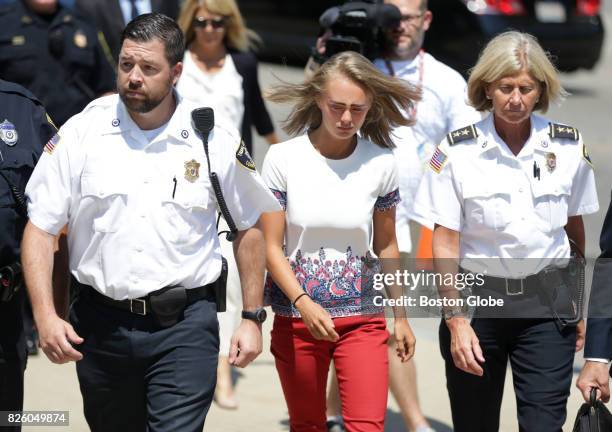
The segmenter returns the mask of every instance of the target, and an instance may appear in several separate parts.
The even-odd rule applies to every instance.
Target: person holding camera
[[[580,284],[569,278],[575,269],[572,254],[584,257],[585,237],[582,215],[594,213],[599,207],[592,164],[577,128],[552,122],[536,114],[538,110],[545,113],[551,103],[565,94],[554,66],[535,38],[529,34],[512,31],[495,36],[484,48],[468,80],[469,101],[477,110],[489,113],[483,120],[451,132],[437,148],[419,188],[413,208],[415,220],[432,218],[435,225],[433,243],[434,265],[440,274],[472,273],[483,277],[484,284],[473,288],[472,293],[503,301],[503,307],[476,307],[470,320],[461,305],[444,307],[439,331],[441,352],[444,359],[454,430],[458,432],[495,431],[499,430],[500,410],[508,361],[511,366],[518,413],[518,431],[560,432],[565,421],[567,399],[570,393],[574,355],[584,344],[584,324],[580,319]],[[444,298],[457,298],[460,288],[449,283],[437,287]]]
[[[30,220],[25,229],[22,254],[24,272],[43,351],[54,364],[76,361],[86,420],[93,431],[125,431],[140,430],[201,432],[213,397],[219,351],[217,310],[224,302],[223,264],[216,227],[217,204],[228,209],[237,227],[234,248],[243,290],[243,319],[232,339],[229,362],[243,368],[262,352],[263,288],[265,262],[263,236],[257,224],[261,212],[278,210],[279,205],[261,179],[236,130],[224,123],[199,125],[196,107],[182,99],[173,87],[181,74],[185,37],[176,23],[164,14],[154,13],[137,16],[124,29],[118,67],[117,94],[98,99],[69,121],[51,138],[26,188]],[[59,230],[68,223],[71,280],[80,293],[71,310],[69,324],[60,317],[52,304],[51,263],[53,242]],[[217,194],[219,184],[224,194]]]
[[[271,345],[289,412],[290,429],[295,432],[326,432],[325,408],[326,384],[331,359],[335,362],[343,403],[343,414],[348,432],[383,431],[387,398],[387,329],[382,307],[376,305],[374,299],[378,294],[370,280],[381,258],[383,268],[399,256],[395,235],[395,208],[399,200],[397,170],[391,150],[393,143],[390,133],[394,127],[411,124],[402,114],[419,96],[413,87],[382,74],[364,57],[354,52],[343,52],[332,57],[302,84],[288,84],[274,89],[269,97],[272,101],[295,103],[284,128],[288,133],[301,135],[270,148],[265,158],[262,176],[281,204],[283,211],[262,215],[262,226],[266,243],[269,278],[266,293],[275,313]],[[413,355],[415,340],[402,307],[395,311],[396,353],[404,362]]]

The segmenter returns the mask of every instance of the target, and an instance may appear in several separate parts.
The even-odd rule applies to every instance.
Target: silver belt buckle
[[[146,300],[136,298],[138,299],[130,299],[130,312],[140,315],[144,316],[147,314],[146,305]],[[136,307],[134,306],[137,305]]]
[[[511,296],[515,296],[524,294],[524,279],[511,279],[505,279],[505,283],[506,295]],[[515,281],[519,281],[520,283],[520,289],[518,289],[518,290],[510,285],[514,285]],[[512,282],[510,283],[509,284],[509,280]]]

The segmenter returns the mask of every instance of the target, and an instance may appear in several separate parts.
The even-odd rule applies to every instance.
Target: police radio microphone
[[[209,107],[205,107],[196,109],[192,110],[192,115],[193,125],[195,130],[202,135],[204,141],[208,141],[208,137],[210,133],[214,127],[214,110]]]
[[[222,214],[226,221],[230,231],[226,233],[226,239],[231,242],[236,238],[238,230],[229,211],[223,195],[218,177],[216,173],[211,171],[211,167],[209,155],[208,142],[210,133],[214,127],[214,110],[208,107],[194,109],[191,114],[194,128],[201,136],[207,161],[208,173],[215,195],[218,204]]]

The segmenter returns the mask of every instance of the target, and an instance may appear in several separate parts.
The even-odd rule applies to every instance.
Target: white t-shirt
[[[307,134],[283,143],[271,146],[264,161],[262,176],[285,210],[285,242],[286,254],[299,282],[305,291],[334,317],[380,313],[382,309],[373,305],[372,298],[375,293],[371,287],[361,285],[362,263],[375,256],[371,250],[373,211],[393,208],[400,200],[398,188],[397,170],[392,152],[360,138],[353,153],[345,159],[335,160],[325,158],[314,148]],[[279,287],[269,281],[267,285],[267,297],[275,312],[285,316],[299,316]]]
[[[521,278],[537,273],[555,260],[564,260],[570,257],[570,245],[564,228],[569,217],[596,212],[599,208],[593,171],[581,138],[578,133],[572,138],[550,137],[551,124],[545,119],[536,115],[531,115],[531,135],[516,157],[495,131],[492,114],[475,125],[453,134],[454,145],[442,140],[433,157],[420,185],[411,215],[412,219],[420,222],[425,219],[460,233],[460,256],[463,267],[474,272],[488,271],[488,275],[509,278]]]
[[[215,118],[223,117],[233,125],[238,131],[242,130],[242,122],[244,114],[244,94],[242,85],[243,79],[236,69],[231,55],[227,54],[222,68],[214,73],[206,73],[201,70],[193,59],[190,51],[186,49],[183,60],[183,71],[176,87],[183,98],[200,106],[212,107],[215,112]]]

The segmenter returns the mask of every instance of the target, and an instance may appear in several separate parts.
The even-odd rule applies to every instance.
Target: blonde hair
[[[195,38],[195,31],[193,27],[193,20],[198,9],[202,7],[206,9],[212,14],[220,15],[226,18],[226,33],[224,42],[226,47],[240,51],[247,51],[256,47],[261,41],[255,32],[247,28],[242,17],[235,0],[186,0],[182,7],[177,21],[185,36],[187,47]]]
[[[529,34],[515,31],[508,31],[497,36],[490,41],[480,54],[478,62],[472,70],[468,82],[468,98],[472,106],[479,111],[491,111],[493,102],[486,97],[486,86],[502,78],[515,75],[525,70],[541,84],[541,95],[533,110],[547,111],[551,102],[564,97],[568,94],[561,85],[556,68],[552,63],[548,55],[540,45],[535,37]]]
[[[421,100],[420,90],[403,80],[385,75],[363,56],[355,52],[342,52],[329,59],[304,82],[300,84],[282,84],[269,91],[266,97],[273,102],[284,103],[292,102],[295,104],[284,124],[284,130],[292,136],[320,127],[322,120],[322,115],[317,103],[333,76],[338,74],[347,78],[364,89],[372,101],[371,105],[360,131],[363,137],[382,147],[393,148],[394,144],[391,135],[393,129],[399,126],[410,126],[415,122],[403,114],[410,111],[416,101]]]

